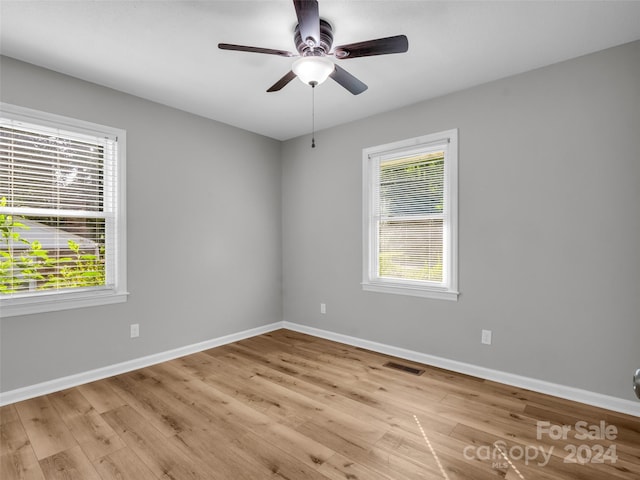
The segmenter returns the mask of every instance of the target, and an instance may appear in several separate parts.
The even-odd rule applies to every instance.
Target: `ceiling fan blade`
[[[319,9],[317,0],[295,0],[293,1],[297,16],[300,34],[303,42],[311,47],[315,47],[320,45],[320,24]],[[309,45],[312,40],[313,44]]]
[[[336,58],[341,59],[355,58],[360,57],[399,53],[405,53],[408,49],[408,39],[404,34],[395,36],[360,42],[339,46],[334,49],[334,54]]]
[[[218,46],[220,49],[227,50],[239,51],[256,53],[269,54],[287,57],[297,56],[291,52],[280,50],[256,47],[239,45],[223,43],[219,43]]]
[[[273,92],[278,91],[280,90],[296,77],[296,74],[292,71],[290,71],[286,74],[272,86],[266,91],[269,92]]]
[[[335,69],[330,75],[330,77],[354,95],[357,95],[367,90],[368,86],[351,74],[339,66],[335,64]]]

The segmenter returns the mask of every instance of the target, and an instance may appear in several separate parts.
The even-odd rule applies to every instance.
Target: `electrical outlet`
[[[482,330],[482,334],[481,339],[482,344],[490,345],[492,342],[492,331],[490,330]]]
[[[326,314],[326,305],[325,303],[321,303],[320,306],[320,313],[322,314]]]
[[[130,327],[130,338],[134,338],[139,337],[139,324],[131,324]]]

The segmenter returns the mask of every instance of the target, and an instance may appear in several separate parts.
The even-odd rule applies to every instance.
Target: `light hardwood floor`
[[[640,479],[640,419],[402,360],[286,330],[280,330],[122,375],[3,407],[1,413],[1,480],[15,479],[248,480],[272,479],[307,480],[505,479],[509,480]],[[420,377],[383,366],[388,360],[425,369]],[[551,438],[562,430],[562,425],[567,425],[566,438]],[[608,438],[582,439],[583,429],[595,436]]]

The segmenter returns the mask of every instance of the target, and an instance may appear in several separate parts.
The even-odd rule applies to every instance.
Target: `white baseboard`
[[[184,356],[227,344],[282,328],[282,321],[254,328],[202,342],[139,358],[108,366],[40,383],[6,392],[0,392],[0,406],[9,404],[62,390],[135,370]]]
[[[610,410],[640,417],[640,402],[636,402],[585,390],[544,381],[448,359],[349,336],[285,321],[283,324],[283,328],[350,345],[441,368],[469,375],[566,399]]]
[[[283,328],[405,359],[513,386],[527,389],[610,410],[640,417],[640,402],[636,402],[593,392],[491,369],[358,338],[285,321],[262,326],[198,343],[89,371],[60,378],[5,392],[0,392],[0,406],[47,394],[163,362],[191,354]]]

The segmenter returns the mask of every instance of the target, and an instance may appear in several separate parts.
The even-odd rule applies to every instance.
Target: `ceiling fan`
[[[399,53],[405,53],[408,49],[408,41],[406,35],[400,35],[337,46],[332,51],[333,33],[331,24],[325,20],[319,17],[318,0],[293,0],[298,22],[294,32],[294,41],[298,55],[288,51],[265,48],[222,43],[217,44],[220,49],[267,54],[289,57],[301,57],[293,63],[291,70],[267,90],[267,92],[279,91],[293,79],[297,77],[305,83],[315,87],[330,77],[352,94],[357,95],[365,91],[369,87],[361,81],[326,57],[332,56],[339,60],[370,56]]]

